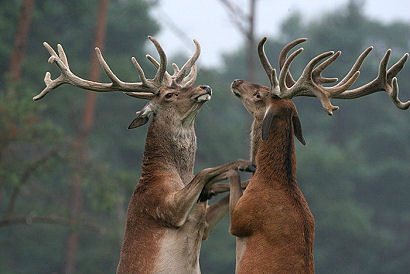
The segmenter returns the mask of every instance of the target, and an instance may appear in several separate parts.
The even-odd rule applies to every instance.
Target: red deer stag
[[[158,51],[160,60],[154,79],[147,79],[142,69],[133,56],[132,61],[138,72],[141,82],[135,83],[127,83],[120,80],[110,69],[98,48],[96,50],[99,62],[112,83],[98,83],[82,79],[71,72],[63,48],[58,44],[58,55],[46,42],[44,45],[51,55],[49,62],[57,65],[61,71],[61,76],[51,81],[50,73],[46,73],[45,79],[46,87],[34,100],[40,99],[53,89],[65,83],[81,88],[98,92],[125,91],[126,94],[137,98],[150,100],[137,115],[128,128],[134,128],[145,124],[152,117],[148,130],[142,164],[142,175],[129,202],[125,232],[117,273],[200,273],[199,256],[201,241],[207,237],[210,231],[228,210],[228,197],[209,207],[205,198],[201,199],[200,194],[204,187],[215,177],[231,169],[246,168],[250,163],[244,160],[239,160],[213,168],[203,170],[194,176],[193,172],[196,147],[196,137],[194,127],[194,120],[202,105],[211,98],[212,90],[207,85],[193,86],[197,75],[195,63],[200,53],[200,44],[194,40],[196,47],[195,54],[179,69],[175,64],[173,76],[166,72],[167,58],[160,44],[153,38],[149,37]],[[156,64],[156,61],[150,56],[146,57]]]
[[[237,237],[237,250],[236,273],[314,273],[313,253],[314,227],[314,219],[296,180],[296,160],[293,135],[303,144],[305,144],[300,121],[294,104],[290,99],[296,96],[315,96],[319,98],[324,109],[330,114],[338,108],[330,103],[330,98],[351,99],[367,95],[383,89],[388,93],[398,108],[405,109],[409,107],[410,101],[403,103],[397,98],[398,88],[396,76],[402,68],[407,58],[407,54],[388,70],[386,70],[390,49],[380,63],[379,74],[372,82],[355,89],[347,90],[359,75],[359,68],[372,48],[366,49],[343,80],[333,87],[323,87],[323,83],[336,82],[337,78],[326,78],[321,76],[321,72],[340,55],[340,53],[326,52],[312,59],[305,68],[300,78],[295,82],[289,71],[290,64],[303,49],[299,49],[286,58],[287,54],[293,47],[307,39],[298,39],[286,45],[279,56],[281,69],[278,79],[264,52],[265,37],[258,45],[259,57],[271,83],[271,88],[241,80],[235,80],[231,86],[232,92],[240,99],[247,110],[254,118],[251,134],[251,160],[258,167],[243,195],[238,174],[235,170],[228,174],[230,181],[230,207],[231,223],[230,232]],[[317,66],[321,60],[330,57]]]

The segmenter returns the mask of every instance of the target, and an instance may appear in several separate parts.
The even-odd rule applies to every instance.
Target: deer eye
[[[172,93],[167,93],[165,96],[165,98],[169,99],[170,98],[175,94]]]
[[[258,93],[257,92],[254,96],[257,98],[261,98],[260,94]]]

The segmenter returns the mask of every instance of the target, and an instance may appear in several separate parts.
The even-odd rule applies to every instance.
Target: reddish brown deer
[[[153,118],[148,129],[142,167],[142,175],[131,198],[128,209],[126,226],[117,273],[200,273],[199,256],[201,241],[206,238],[212,229],[228,210],[228,196],[210,207],[200,195],[205,186],[215,177],[231,169],[245,168],[251,163],[242,159],[214,168],[204,169],[194,177],[193,172],[196,147],[196,137],[194,127],[194,120],[202,105],[211,98],[212,90],[208,85],[193,86],[197,75],[195,63],[200,53],[199,43],[194,40],[196,47],[195,54],[179,69],[175,64],[173,76],[166,72],[167,58],[160,44],[154,38],[150,37],[160,56],[160,63],[150,56],[146,57],[158,67],[154,79],[146,79],[143,71],[134,57],[132,60],[138,72],[141,82],[137,83],[127,83],[120,80],[111,70],[103,58],[98,48],[96,50],[100,64],[112,83],[99,83],[81,79],[70,71],[66,56],[62,47],[58,44],[58,55],[47,43],[43,43],[51,55],[49,63],[55,62],[61,71],[61,75],[56,80],[51,80],[50,73],[46,73],[45,81],[46,87],[34,100],[40,99],[53,89],[64,83],[89,90],[100,92],[123,91],[128,95],[138,98],[150,100],[137,115],[128,128],[133,128],[146,124],[151,116]]]
[[[359,68],[372,48],[366,49],[360,56],[350,71],[343,80],[333,87],[322,87],[323,83],[336,82],[337,78],[323,78],[320,73],[341,54],[340,53],[326,52],[311,60],[305,68],[300,78],[295,83],[289,71],[290,64],[302,49],[296,51],[286,58],[287,54],[293,47],[307,39],[298,39],[285,46],[280,55],[280,74],[278,79],[264,52],[265,37],[258,45],[259,57],[271,83],[271,88],[241,80],[234,81],[231,86],[232,92],[240,99],[247,110],[254,118],[251,134],[251,158],[257,169],[243,195],[238,172],[229,172],[230,184],[230,207],[231,223],[230,232],[237,237],[237,246],[236,273],[314,273],[313,253],[314,227],[314,220],[307,203],[296,181],[296,160],[293,135],[303,144],[305,144],[300,121],[294,104],[290,99],[296,96],[315,96],[319,98],[324,109],[330,114],[338,108],[329,103],[331,98],[350,99],[367,95],[383,89],[388,93],[397,107],[407,109],[410,105],[410,101],[403,103],[398,99],[398,88],[396,76],[402,68],[407,59],[407,54],[386,71],[390,50],[386,54],[380,63],[379,74],[372,82],[355,89],[347,90],[359,75]],[[330,57],[316,67],[318,63],[326,57]]]

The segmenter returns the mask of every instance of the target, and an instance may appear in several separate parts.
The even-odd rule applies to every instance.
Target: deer
[[[300,77],[295,82],[289,70],[290,65],[297,55],[303,52],[302,47],[287,57],[290,50],[307,39],[301,38],[287,44],[280,53],[279,62],[280,67],[279,80],[264,52],[265,36],[258,45],[258,56],[272,86],[268,87],[243,80],[232,81],[231,88],[232,93],[240,99],[243,105],[253,118],[251,133],[251,162],[257,166],[256,171],[243,192],[238,172],[232,170],[225,175],[229,178],[230,192],[229,210],[230,216],[230,233],[236,236],[236,273],[314,273],[313,251],[314,233],[314,218],[296,180],[296,161],[294,136],[304,145],[306,144],[297,110],[291,99],[297,96],[317,97],[328,114],[332,115],[338,107],[331,104],[330,98],[353,99],[368,95],[378,91],[386,91],[396,106],[401,109],[409,109],[410,101],[402,102],[398,99],[398,86],[396,76],[403,67],[408,57],[407,53],[387,71],[387,65],[391,50],[388,50],[380,62],[378,75],[373,81],[354,89],[349,89],[359,76],[359,69],[373,47],[369,47],[360,55],[347,75],[337,85],[325,88],[322,84],[337,82],[338,78],[329,78],[321,76],[322,71],[342,53],[326,52],[315,57],[307,64]]]
[[[141,82],[133,83],[121,81],[113,72],[104,59],[99,49],[95,48],[99,63],[112,83],[95,82],[80,78],[71,72],[66,55],[61,45],[57,44],[58,54],[44,41],[44,45],[50,54],[49,63],[55,63],[62,74],[52,81],[49,71],[45,76],[45,87],[33,100],[40,100],[52,90],[63,84],[69,84],[79,88],[96,92],[122,92],[134,98],[150,100],[138,113],[128,128],[132,129],[146,124],[151,119],[146,136],[145,150],[143,155],[141,176],[129,202],[124,235],[117,271],[118,274],[145,273],[200,273],[199,257],[201,241],[206,239],[210,232],[228,211],[229,196],[209,206],[207,201],[208,195],[204,189],[214,182],[215,177],[219,180],[223,179],[223,174],[230,170],[244,169],[250,165],[249,161],[239,159],[213,168],[207,168],[194,175],[193,171],[196,149],[196,139],[194,121],[202,105],[211,99],[212,89],[207,85],[193,86],[197,76],[196,61],[200,54],[200,44],[194,39],[195,52],[181,68],[173,64],[174,72],[171,76],[166,70],[167,60],[165,52],[157,40],[150,36],[149,40],[153,43],[160,57],[159,62],[149,55],[145,56],[158,68],[153,79],[147,79],[139,63],[133,56],[132,60]]]

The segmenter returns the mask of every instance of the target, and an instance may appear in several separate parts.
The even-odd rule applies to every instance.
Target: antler
[[[167,71],[165,74],[164,81],[167,85],[171,85],[173,83],[182,87],[188,87],[193,85],[196,80],[197,74],[197,68],[195,63],[199,57],[201,49],[199,44],[195,39],[193,41],[196,47],[196,49],[193,55],[187,61],[182,67],[181,69],[174,63],[172,64],[174,71],[171,76]],[[152,62],[157,69],[160,65],[158,61],[150,55],[146,55],[147,59]],[[185,74],[187,74],[190,69],[190,71],[188,75]]]
[[[409,55],[407,53],[389,69],[387,71],[387,64],[391,53],[391,49],[389,49],[384,56],[380,62],[378,74],[375,79],[368,83],[360,87],[351,90],[347,90],[334,98],[341,99],[353,99],[361,97],[380,91],[385,91],[389,96],[395,105],[400,109],[405,110],[410,107],[410,100],[403,102],[398,98],[399,90],[398,84],[396,76],[402,69]]]
[[[141,67],[134,57],[132,57],[132,61],[138,72],[141,82],[131,83],[121,81],[112,71],[104,59],[99,48],[95,48],[99,63],[111,81],[111,83],[100,83],[80,78],[71,72],[65,52],[60,44],[57,45],[58,55],[48,43],[44,42],[43,44],[50,54],[49,63],[56,63],[61,72],[60,76],[53,80],[51,78],[51,74],[47,72],[44,79],[46,86],[37,96],[33,97],[35,101],[43,98],[47,93],[63,84],[69,84],[81,88],[98,92],[103,92],[126,91],[128,95],[143,99],[152,99],[158,92],[159,87],[161,86],[165,76],[167,60],[165,53],[159,43],[152,37],[149,36],[147,37],[152,41],[160,56],[160,63],[156,74],[153,79],[147,79]]]
[[[337,85],[333,87],[325,87],[321,85],[324,83],[328,83],[337,81],[337,78],[326,78],[321,76],[321,72],[339,56],[340,52],[329,51],[321,54],[312,59],[306,66],[302,74],[296,82],[292,79],[289,69],[291,62],[304,50],[301,48],[291,54],[283,63],[279,76],[279,81],[277,78],[275,69],[273,69],[268,60],[264,51],[264,45],[267,39],[265,36],[260,42],[258,46],[258,53],[262,64],[269,78],[271,85],[271,93],[281,98],[291,98],[307,94],[318,97],[321,103],[323,108],[327,111],[329,115],[332,115],[334,110],[338,110],[338,107],[331,104],[330,99],[348,89],[356,80],[361,72],[355,71],[351,74],[347,75],[343,84]],[[292,47],[308,39],[304,38],[301,38],[290,43],[284,48],[285,56]],[[322,64],[315,68],[318,63],[328,57]],[[286,82],[291,86],[289,88]]]
[[[365,96],[380,91],[385,91],[389,96],[397,107],[404,110],[410,108],[410,100],[406,102],[403,102],[398,98],[399,90],[396,76],[403,68],[408,57],[407,53],[388,70],[387,69],[387,65],[391,52],[390,48],[381,60],[377,77],[370,82],[360,87],[351,90],[347,90],[339,94],[335,94],[332,98],[341,99],[353,99]],[[335,87],[339,87],[346,83],[360,68],[364,61],[364,60],[373,48],[374,47],[369,47],[360,55],[351,69],[348,73]],[[319,73],[332,62],[331,58],[337,59],[335,58],[339,57],[335,54],[316,68],[313,72],[317,83],[329,83],[337,81],[337,78],[329,78],[317,77],[317,73]],[[288,52],[296,45],[307,40],[304,37],[293,41],[285,46],[281,52],[279,58],[279,63],[281,69],[285,62]],[[295,82],[289,72],[286,79],[287,86],[293,86]],[[316,96],[309,92],[302,92],[299,96]]]

